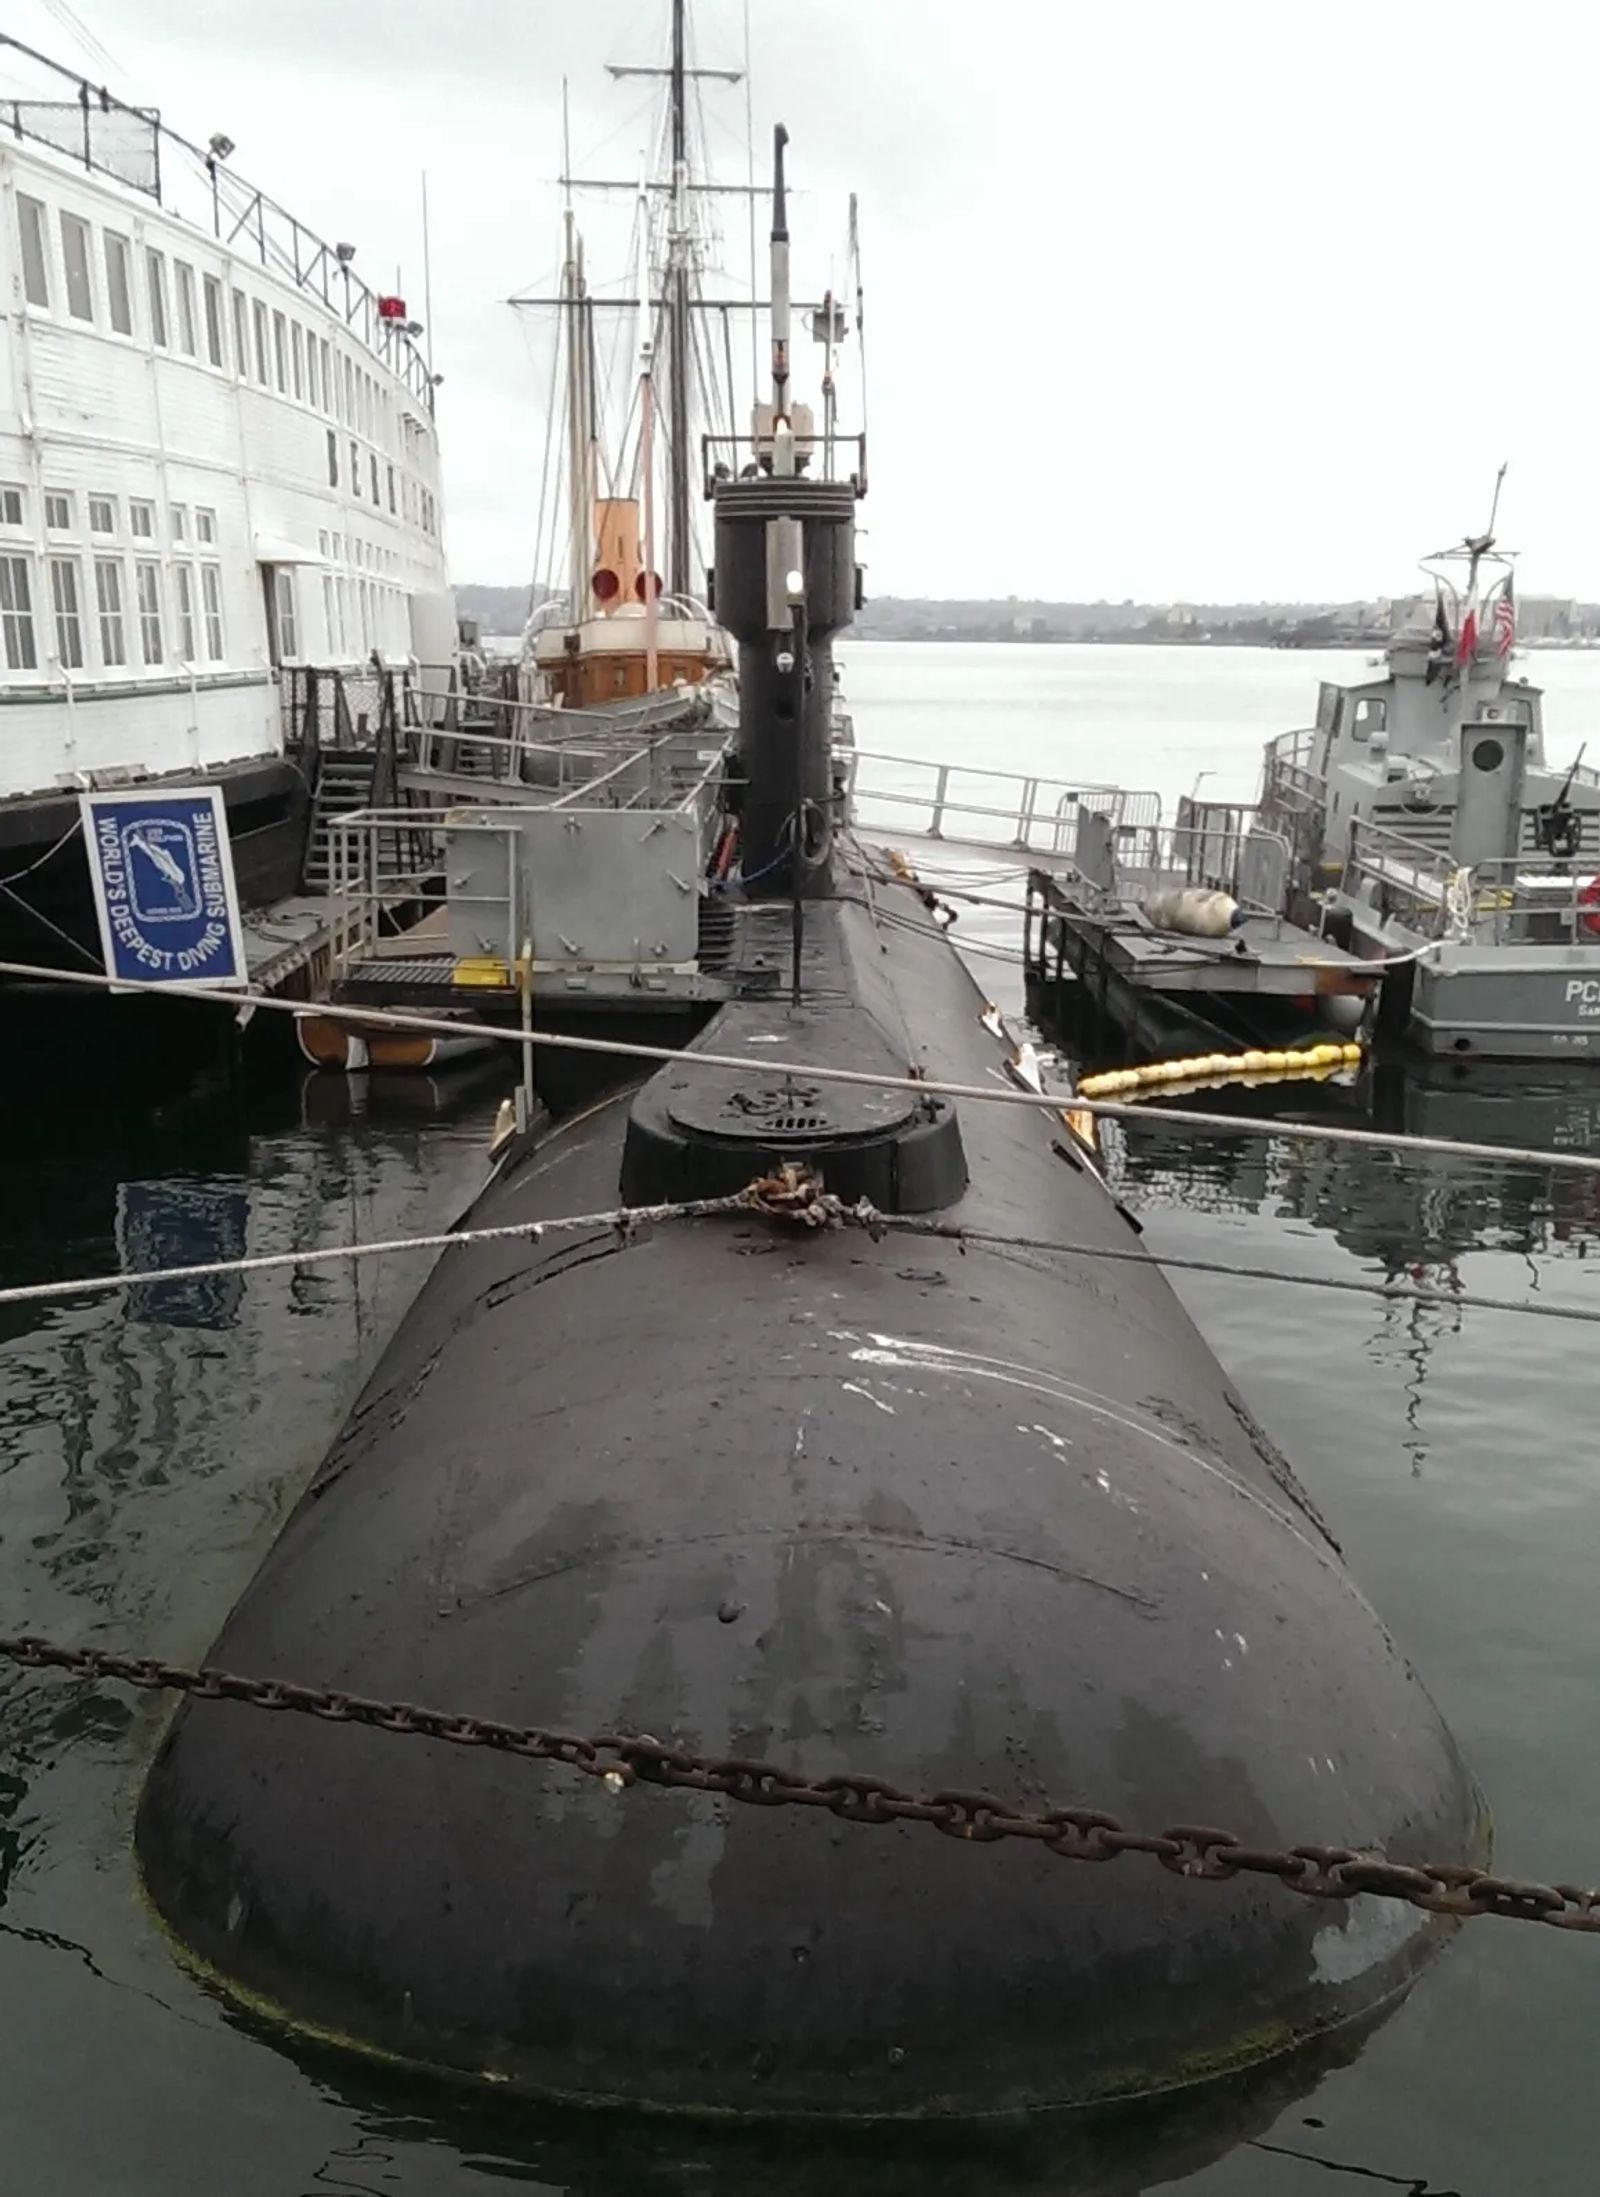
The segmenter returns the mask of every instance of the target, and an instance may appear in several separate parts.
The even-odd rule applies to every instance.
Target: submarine
[[[440,1260],[210,1655],[230,1670],[780,1767],[785,1775],[1102,1810],[1143,1831],[1216,1823],[1251,1845],[1344,1844],[1403,1862],[1482,1855],[1480,1798],[1450,1734],[1286,1462],[1221,1370],[1088,1155],[1048,1109],[953,1099],[932,1085],[1006,1089],[1007,1039],[915,887],[851,828],[833,736],[833,646],[860,598],[855,529],[866,459],[837,479],[791,390],[783,131],[773,168],[772,395],[754,416],[749,465],[713,474],[715,612],[738,645],[739,719],[732,783],[743,889],[728,893],[738,985],[679,1053],[508,1149],[467,1221],[480,1227],[720,1198],[774,1177],[982,1238],[789,1223],[748,1209],[454,1248]],[[286,2032],[550,2100],[707,2114],[952,2121],[1138,2099],[1227,2079],[1362,2030],[1396,2001],[1450,1926],[1397,1901],[1308,1899],[1258,1874],[1201,1882],[1140,1855],[1088,1867],[1028,1841],[957,1837],[858,1808],[778,1806],[678,1790],[217,1700],[180,1707],[145,1778],[134,1831],[143,1886],[184,1957]]]

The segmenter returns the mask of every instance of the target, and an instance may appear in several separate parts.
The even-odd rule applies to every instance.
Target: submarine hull
[[[768,1758],[809,1776],[859,1772],[912,1789],[985,1788],[1022,1805],[1090,1805],[1142,1829],[1215,1822],[1250,1843],[1344,1842],[1406,1861],[1473,1855],[1480,1842],[1477,1796],[1442,1722],[1296,1485],[1152,1264],[846,1229],[802,1235],[744,1216],[464,1249],[440,1263],[211,1657],[225,1667],[584,1733],[626,1730],[696,1750]],[[228,1984],[302,2027],[564,2097],[745,2113],[976,2115],[1149,2092],[1249,2065],[1382,2006],[1438,1940],[1440,1925],[1392,1901],[1307,1902],[1264,1877],[1194,1883],[1141,1856],[1080,1866],[1023,1843],[969,1844],[928,1829],[602,1782],[500,1755],[210,1702],[179,1711],[145,1786],[136,1836],[148,1890],[178,1937]],[[970,1104],[961,1115],[968,1183],[944,1213],[977,1229],[1127,1252],[1137,1236],[1052,1115]],[[932,1076],[995,1083],[1005,1054],[950,946],[848,904],[833,911],[882,1011],[916,1002],[906,1059]],[[506,1166],[470,1217],[483,1226],[610,1207],[637,1096],[619,1092]],[[750,1042],[783,1042],[788,1010],[769,1004]],[[878,885],[876,908],[919,914],[913,894]]]

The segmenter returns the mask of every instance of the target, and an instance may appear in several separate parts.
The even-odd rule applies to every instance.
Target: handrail
[[[1004,841],[982,834],[967,834],[982,844],[1062,854],[1081,805],[1107,805],[1120,819],[1149,810],[1152,820],[1160,814],[1160,795],[1096,783],[1075,786],[1051,777],[927,759],[853,747],[843,753],[848,793],[855,802],[927,810],[928,820],[922,834],[933,839],[945,838],[947,819],[998,821],[1013,827]],[[862,767],[877,764],[899,770],[932,774],[933,784],[926,792],[873,782]],[[965,799],[951,789],[953,780],[979,780],[981,789],[1016,786],[1016,806],[1007,809],[982,798]],[[1042,845],[1036,848],[1035,833],[1041,834]],[[1053,811],[1044,806],[1055,796]]]
[[[1456,935],[1466,943],[1512,944],[1521,947],[1566,948],[1572,945],[1600,946],[1600,935],[1589,928],[1597,908],[1587,897],[1600,877],[1600,863],[1571,861],[1534,852],[1484,858],[1473,864],[1459,864],[1449,850],[1426,845],[1369,818],[1354,821],[1341,886],[1350,898],[1366,901],[1426,936]]]
[[[157,110],[130,106],[88,79],[10,34],[0,32],[0,46],[22,55],[75,87],[75,101],[58,105],[67,112],[75,104],[81,118],[81,148],[71,147],[23,119],[25,109],[51,110],[59,103],[11,97],[0,104],[14,136],[33,140],[166,206],[160,156],[163,141],[175,146],[203,171],[211,198],[214,236],[229,249],[243,231],[253,236],[262,265],[290,276],[297,288],[312,289],[330,311],[337,311],[380,363],[405,384],[431,414],[438,380],[406,328],[377,310],[377,298],[342,255],[278,203],[225,165],[226,154],[196,145],[161,120]],[[151,133],[151,181],[148,185],[95,157],[93,117],[96,113],[126,117]],[[343,301],[329,294],[330,277],[338,277]],[[225,214],[233,223],[224,237]]]

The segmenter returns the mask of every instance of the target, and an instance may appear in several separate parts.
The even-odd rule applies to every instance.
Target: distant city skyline
[[[759,0],[749,9],[756,140],[781,116],[792,132],[797,280],[838,281],[846,194],[860,192],[869,324],[872,479],[862,542],[871,593],[1164,601],[1350,600],[1409,587],[1413,557],[1484,523],[1496,466],[1511,459],[1501,519],[1527,592],[1600,599],[1600,455],[1589,432],[1596,307],[1580,261],[1600,18],[1531,0],[1508,37],[1503,9],[1465,0],[1442,36],[1436,12],[1356,0],[1337,17],[1252,0],[1097,11],[1017,0],[977,31],[964,0]],[[563,77],[568,78],[573,158],[636,174],[647,147],[651,87],[609,82],[604,63],[661,54],[666,0],[465,0],[443,12],[392,0],[282,0],[269,12],[232,0],[88,0],[75,11],[116,67],[78,47],[46,0],[14,0],[9,27],[200,138],[225,129],[239,169],[329,235],[352,238],[370,280],[399,276],[421,318],[420,169],[428,169],[448,547],[458,579],[531,575],[550,374],[549,343],[503,302],[517,289],[551,282],[558,259]],[[1490,184],[1468,191],[1465,123],[1490,95],[1495,112],[1539,117]],[[744,91],[705,86],[706,133],[722,174],[745,176]],[[741,0],[694,0],[695,45],[706,62],[744,64]],[[734,281],[748,266],[743,215],[728,212],[723,259]],[[795,361],[801,390],[817,369],[808,343]]]

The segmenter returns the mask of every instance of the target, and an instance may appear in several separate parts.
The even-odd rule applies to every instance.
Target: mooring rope
[[[758,1178],[736,1194],[644,1206],[620,1207],[582,1214],[331,1246],[0,1288],[0,1307],[394,1255],[514,1240],[536,1243],[545,1235],[609,1229],[627,1243],[642,1229],[675,1221],[747,1215],[814,1229],[861,1228],[875,1237],[896,1234],[953,1242],[957,1247],[1138,1264],[1233,1279],[1265,1281],[1371,1296],[1386,1302],[1412,1302],[1448,1310],[1475,1309],[1600,1325],[1600,1308],[1542,1304],[1488,1294],[1342,1276],[1325,1276],[1148,1250],[1143,1246],[1110,1246],[986,1230],[924,1216],[884,1213],[866,1200],[847,1203],[824,1189],[818,1177],[788,1166],[778,1176]]]
[[[912,1074],[898,1076],[776,1058],[758,1058],[458,1020],[342,1004],[311,1004],[181,982],[129,987],[103,975],[2,961],[0,975],[44,982],[203,1000],[246,1015],[265,1009],[301,1017],[320,1016],[360,1026],[483,1039],[515,1045],[672,1065],[693,1070],[788,1076],[817,1083],[1046,1110],[1059,1116],[1065,1108],[1101,1118],[1206,1129],[1242,1135],[1536,1166],[1554,1171],[1600,1174],[1600,1155],[1448,1139],[1322,1123],[1306,1123],[1165,1107],[1154,1115],[1147,1106],[1104,1099],[1078,1099],[1069,1092],[1046,1093],[999,1084],[975,1084]]]

